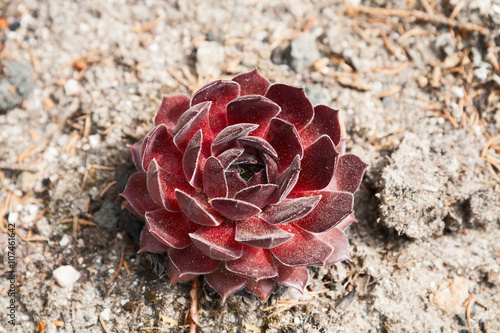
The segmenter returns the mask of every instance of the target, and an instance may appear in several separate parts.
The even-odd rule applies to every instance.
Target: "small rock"
[[[418,83],[419,87],[423,88],[427,86],[428,82],[428,80],[426,76],[423,75],[418,78]]]
[[[451,89],[451,90],[453,93],[454,94],[460,99],[460,98],[464,98],[464,93],[462,88],[457,86],[453,86]]]
[[[106,321],[110,320],[110,318],[111,310],[109,308],[105,308],[100,314],[101,318]]]
[[[67,245],[71,242],[71,237],[66,234],[65,233],[59,242],[59,245],[63,247]]]
[[[62,266],[53,271],[53,277],[60,286],[63,287],[69,286],[76,282],[80,277],[81,275],[76,269],[69,265],[65,265],[67,266]]]
[[[198,75],[208,77],[214,77],[219,76],[221,72],[220,68],[224,62],[224,47],[217,42],[209,41],[203,41],[198,44],[196,55],[196,70]]]
[[[13,61],[11,62],[3,62],[0,71],[0,114],[5,113],[10,110],[19,105],[24,101],[32,90],[34,85],[32,77],[33,75],[33,71],[31,67],[27,65]]]
[[[81,89],[80,90],[80,85],[77,80],[71,79],[70,79],[65,83],[64,88],[65,94],[68,96],[73,96],[79,94]]]
[[[447,313],[457,313],[463,303],[467,299],[468,293],[468,280],[462,277],[455,277],[444,282],[439,285],[438,290],[432,293],[430,297],[430,301],[437,307],[443,311]]]
[[[320,58],[320,54],[316,46],[316,41],[314,37],[310,35],[306,34],[293,40],[285,53],[286,58],[290,67],[296,71],[300,71],[313,65],[316,60]]]
[[[99,224],[103,228],[109,230],[113,230],[117,227],[118,221],[119,211],[119,207],[109,200],[105,200],[100,209],[95,213],[94,218],[95,222]]]

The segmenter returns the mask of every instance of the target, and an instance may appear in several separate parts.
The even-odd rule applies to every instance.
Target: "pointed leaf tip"
[[[248,95],[265,95],[267,90],[270,85],[270,83],[266,78],[262,77],[256,69],[246,73],[242,73],[235,76],[232,80],[236,82],[240,85],[241,89],[241,96]]]
[[[223,302],[227,299],[227,297],[241,289],[244,288],[247,283],[248,279],[235,274],[227,270],[223,264],[220,264],[216,270],[209,274],[205,276],[206,282],[222,296]]]

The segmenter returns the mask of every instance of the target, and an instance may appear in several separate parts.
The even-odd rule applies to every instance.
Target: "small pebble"
[[[63,247],[68,245],[70,243],[71,239],[71,237],[66,234],[65,233],[59,242],[59,245]]]
[[[459,99],[464,97],[464,93],[462,88],[457,86],[453,86],[451,89],[454,95],[455,94]]]
[[[70,79],[65,83],[64,88],[65,94],[68,96],[72,96],[76,95],[80,93],[80,85],[77,80],[72,79]]]
[[[106,321],[108,321],[110,318],[111,310],[109,308],[105,308],[100,314],[101,318]]]
[[[53,271],[53,277],[60,286],[63,287],[69,286],[73,284],[79,279],[81,275],[76,269],[69,265],[65,265],[67,266],[62,266]]]

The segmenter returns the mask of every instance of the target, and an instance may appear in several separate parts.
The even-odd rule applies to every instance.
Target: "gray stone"
[[[2,63],[2,68],[0,68],[0,114],[8,111],[21,104],[27,97],[33,88],[33,79],[32,81],[33,71],[30,66],[14,61]]]
[[[117,227],[118,221],[119,211],[119,207],[111,201],[105,200],[100,209],[95,213],[94,218],[95,222],[99,224],[103,228],[109,230],[113,230]]]
[[[306,34],[299,37],[293,40],[290,45],[285,54],[285,58],[286,58],[289,66],[296,71],[300,71],[311,66],[316,60],[320,58],[320,54],[316,46],[316,41],[314,37],[310,35]]]

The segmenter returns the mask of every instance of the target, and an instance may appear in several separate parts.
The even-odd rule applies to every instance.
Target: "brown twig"
[[[101,315],[99,315],[99,321],[102,326],[103,330],[107,333],[111,333],[107,327]]]
[[[381,34],[384,44],[390,53],[394,55],[396,54],[396,50],[392,44],[390,42],[384,29],[383,31],[382,29]]]
[[[402,90],[402,86],[400,85],[396,87],[384,92],[377,95],[376,98],[381,99],[392,95],[397,93]]]
[[[119,274],[124,261],[124,256],[125,252],[123,251],[122,251],[120,260],[119,265],[117,270],[113,276],[108,282],[107,280],[107,284],[109,284],[113,282]]]
[[[160,22],[164,19],[164,18],[160,16],[156,20],[149,24],[145,26],[141,27],[140,26],[135,28],[135,32],[139,34],[139,33],[146,32],[151,30]]]
[[[373,15],[391,16],[411,18],[435,24],[445,25],[467,31],[475,31],[484,35],[489,33],[489,29],[481,26],[466,22],[461,22],[444,16],[440,14],[428,13],[417,10],[404,10],[379,8],[357,5],[353,5],[349,3],[345,3],[347,11],[350,15],[357,13],[363,13]]]
[[[471,295],[471,298],[468,304],[467,303],[466,313],[467,325],[468,323],[468,328],[472,328],[471,321],[471,307],[474,302],[474,295]]]
[[[197,333],[198,329],[198,301],[199,289],[200,285],[199,278],[195,278],[192,283],[192,286],[190,292],[191,301],[190,310],[190,333]]]
[[[118,182],[115,180],[106,185],[104,189],[100,192],[99,196],[102,198],[107,191],[114,185]]]

